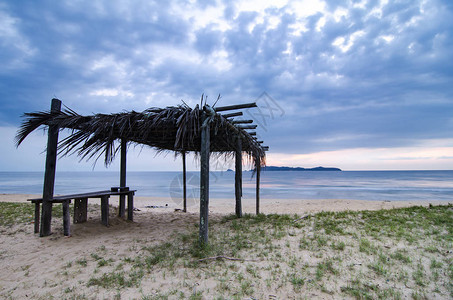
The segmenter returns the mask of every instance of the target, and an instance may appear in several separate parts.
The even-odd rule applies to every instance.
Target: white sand
[[[29,224],[6,227],[0,227],[0,289],[0,298],[29,299],[56,297],[64,296],[64,290],[80,287],[80,292],[88,297],[103,298],[112,298],[115,292],[103,290],[96,287],[87,287],[86,285],[96,266],[91,263],[87,267],[77,266],[81,271],[65,274],[65,267],[71,262],[76,265],[76,261],[98,251],[101,246],[111,255],[119,259],[132,256],[135,246],[145,243],[152,244],[168,241],[173,232],[191,232],[198,221],[198,207],[196,203],[191,203],[188,213],[177,212],[173,210],[179,206],[169,198],[135,197],[135,207],[141,210],[134,213],[134,222],[128,222],[114,217],[114,207],[111,212],[111,227],[106,227],[100,224],[100,210],[90,210],[87,223],[71,224],[72,237],[63,237],[61,219],[53,219],[52,225],[53,235],[42,238],[33,233],[32,217]],[[261,213],[288,213],[301,215],[323,211],[362,210],[372,210],[411,206],[415,205],[442,204],[434,201],[412,202],[393,202],[344,200],[271,200],[263,199],[261,205]],[[234,199],[212,199],[210,205],[211,219],[218,219],[222,215],[234,213]],[[39,197],[39,195],[16,195],[2,194],[0,198],[1,202],[19,202],[26,203],[27,198]],[[243,213],[255,213],[254,200],[243,200]],[[126,299],[140,297],[140,292],[129,290]],[[99,200],[91,198],[90,203],[99,204]],[[161,208],[145,208],[150,205],[161,206]],[[117,199],[112,199],[110,204],[117,205]]]

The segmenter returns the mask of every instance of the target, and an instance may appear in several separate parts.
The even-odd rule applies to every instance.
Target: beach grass
[[[34,204],[28,203],[0,202],[0,226],[10,227],[19,224],[26,223],[30,223],[34,221]],[[52,215],[58,218],[58,217],[62,215],[62,203],[54,203],[52,206]],[[70,214],[73,214],[73,205],[69,205],[70,209]]]
[[[145,240],[135,240],[126,256],[118,257],[115,251],[101,247],[74,262],[68,260],[62,272],[68,278],[82,272],[89,272],[89,280],[73,284],[79,288],[65,288],[64,298],[85,299],[88,289],[95,287],[110,292],[118,299],[130,289],[140,290],[142,299],[271,299],[293,297],[304,299],[321,297],[369,299],[450,299],[453,295],[453,205],[444,206],[416,207],[374,211],[323,212],[306,216],[277,214],[261,215],[245,215],[239,219],[231,215],[212,220],[209,227],[209,245],[199,246],[198,241],[198,228],[196,223],[187,233],[175,233],[169,241],[155,244]],[[10,226],[15,223],[29,222],[32,211],[27,204],[0,203],[0,226]]]

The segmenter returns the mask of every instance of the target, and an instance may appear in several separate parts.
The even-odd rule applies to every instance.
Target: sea
[[[261,199],[331,199],[350,199],[380,201],[412,201],[423,200],[453,202],[453,171],[263,171],[261,175]],[[132,189],[137,190],[136,195],[140,196],[181,198],[182,194],[182,172],[127,172],[127,185]],[[55,194],[63,194],[80,193],[108,189],[119,184],[119,173],[110,171],[106,172],[93,171],[91,172],[57,172],[55,182]],[[43,172],[0,172],[0,193],[5,194],[17,193],[24,194],[41,194],[43,185]],[[210,198],[234,198],[234,172],[228,171],[216,171],[210,173]],[[247,171],[243,173],[243,199],[254,199],[255,193],[256,176],[253,172]],[[187,172],[187,189],[188,197],[199,198],[199,172]]]

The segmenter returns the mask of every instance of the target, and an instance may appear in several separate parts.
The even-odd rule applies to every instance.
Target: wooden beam
[[[186,153],[184,150],[182,153],[183,171],[183,212],[187,212],[187,197],[186,180]]]
[[[122,188],[126,187],[126,181],[127,151],[127,140],[123,138],[122,140],[121,138],[121,153],[120,174],[120,188]],[[119,198],[119,209],[118,216],[120,217],[124,217],[125,213],[125,200],[126,196],[124,195],[120,195]]]
[[[209,167],[210,145],[210,124],[208,123],[201,126],[201,139],[200,162],[200,214],[199,237],[199,241],[202,246],[208,243],[208,229],[209,195]],[[202,118],[202,123],[204,123],[207,117],[205,112]]]
[[[48,137],[46,153],[46,160],[44,180],[43,193],[42,214],[41,219],[40,236],[42,237],[51,235],[52,204],[52,202],[54,191],[54,187],[56,167],[57,152],[58,136],[59,130],[58,126],[51,125],[48,129]],[[61,111],[61,101],[55,98],[51,102],[51,113],[57,113]]]
[[[217,107],[213,109],[217,112],[231,110],[241,109],[248,108],[257,107],[256,103],[247,103],[247,104],[231,105],[229,106]]]
[[[254,136],[256,136],[257,133],[255,132],[249,132],[249,135]]]
[[[243,114],[243,112],[236,112],[234,113],[225,114],[221,115],[225,118],[229,118],[231,117],[242,116]]]
[[[256,129],[257,127],[257,125],[238,125],[237,128],[242,129]]]
[[[253,120],[234,120],[233,119],[232,124],[249,124],[253,123]]]
[[[256,214],[258,215],[260,212],[260,172],[261,170],[260,157],[257,157],[255,161],[256,167]]]
[[[235,190],[236,204],[235,209],[237,218],[241,218],[242,216],[242,205],[241,201],[242,193],[242,140],[238,135],[237,140],[237,142],[235,154]]]

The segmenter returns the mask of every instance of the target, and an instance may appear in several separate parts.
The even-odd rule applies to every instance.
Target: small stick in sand
[[[301,217],[297,219],[296,219],[293,221],[294,223],[301,220],[308,218],[308,217],[312,215],[306,215]]]
[[[198,260],[201,262],[201,261],[210,260],[225,259],[235,261],[257,261],[255,260],[250,260],[238,258],[224,256],[220,255],[222,256],[218,256],[203,258]]]

